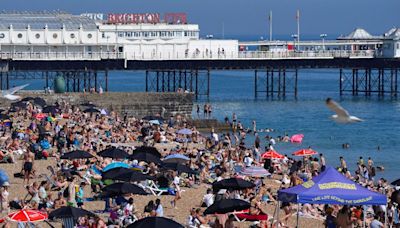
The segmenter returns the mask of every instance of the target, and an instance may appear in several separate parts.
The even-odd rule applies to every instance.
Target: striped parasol
[[[10,221],[21,222],[36,222],[45,220],[49,217],[48,216],[47,214],[40,211],[27,209],[23,209],[21,210],[16,212],[10,213],[7,217]]]
[[[267,170],[262,167],[252,166],[244,168],[241,172],[242,175],[254,177],[264,177],[272,175],[267,171]]]

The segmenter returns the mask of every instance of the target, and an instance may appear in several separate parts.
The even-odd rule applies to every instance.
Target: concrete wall
[[[45,95],[47,94],[41,94],[23,93],[22,97],[33,96],[39,96],[45,99],[48,104],[52,104],[59,100],[66,100],[73,104],[80,104],[88,102],[91,102],[99,107],[103,107],[109,110],[113,110],[118,112],[122,115],[128,114],[128,116],[142,117],[148,115],[162,114],[163,106],[165,109],[164,117],[168,117],[171,115],[175,115],[180,114],[187,117],[191,116],[193,101],[193,94],[171,93],[144,93],[112,92],[100,94],[78,93],[58,94]],[[0,104],[5,104],[6,100],[2,99]]]

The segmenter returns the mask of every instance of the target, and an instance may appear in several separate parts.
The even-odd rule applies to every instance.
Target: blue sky
[[[297,8],[301,11],[301,34],[318,37],[318,34],[325,33],[332,38],[340,34],[347,34],[357,27],[361,27],[373,34],[381,34],[392,27],[400,27],[400,15],[397,11],[400,7],[400,0],[270,0],[31,0],[1,0],[2,10],[64,10],[75,14],[85,12],[119,13],[170,12],[187,12],[189,22],[200,24],[201,33],[220,36],[222,32],[222,24],[224,24],[225,37],[240,36],[266,36],[268,29],[267,13],[273,10],[274,34],[287,35],[296,33],[296,22],[295,17]]]

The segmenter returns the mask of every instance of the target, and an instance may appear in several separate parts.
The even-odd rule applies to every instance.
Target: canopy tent
[[[278,193],[278,197],[279,201],[295,203],[326,204],[351,205],[386,205],[387,201],[386,196],[369,190],[354,182],[348,179],[332,167],[328,167],[325,171],[311,180],[299,185],[286,189],[280,190]]]

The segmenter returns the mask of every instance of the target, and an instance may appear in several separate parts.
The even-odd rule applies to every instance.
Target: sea
[[[329,166],[339,166],[339,157],[343,156],[347,163],[350,170],[354,172],[359,156],[363,157],[365,162],[370,156],[377,166],[384,166],[384,171],[377,172],[377,177],[382,177],[392,181],[400,177],[400,98],[382,97],[375,95],[368,97],[363,96],[339,95],[339,69],[305,69],[299,70],[298,81],[298,95],[296,99],[291,93],[284,98],[272,97],[267,97],[263,94],[259,94],[258,98],[254,98],[254,71],[211,71],[211,87],[210,96],[201,98],[194,103],[193,118],[198,118],[195,109],[197,104],[202,108],[205,103],[212,104],[212,117],[222,121],[227,117],[231,120],[234,112],[245,127],[252,128],[252,121],[255,120],[258,129],[274,128],[274,132],[259,132],[263,148],[268,142],[263,138],[267,135],[275,137],[284,135],[303,134],[304,138],[302,144],[278,143],[273,147],[280,153],[289,155],[299,149],[311,147],[319,153],[323,153]],[[140,71],[115,71],[109,73],[109,90],[114,91],[145,91],[145,73]],[[352,124],[338,124],[328,118],[334,113],[326,107],[325,100],[329,97],[333,98],[352,114],[366,121]],[[247,138],[247,145],[251,146],[254,141],[254,136],[250,134]],[[32,81],[32,90],[36,87],[44,88]],[[351,146],[347,149],[341,148],[345,142]],[[24,82],[14,81],[17,85]]]

